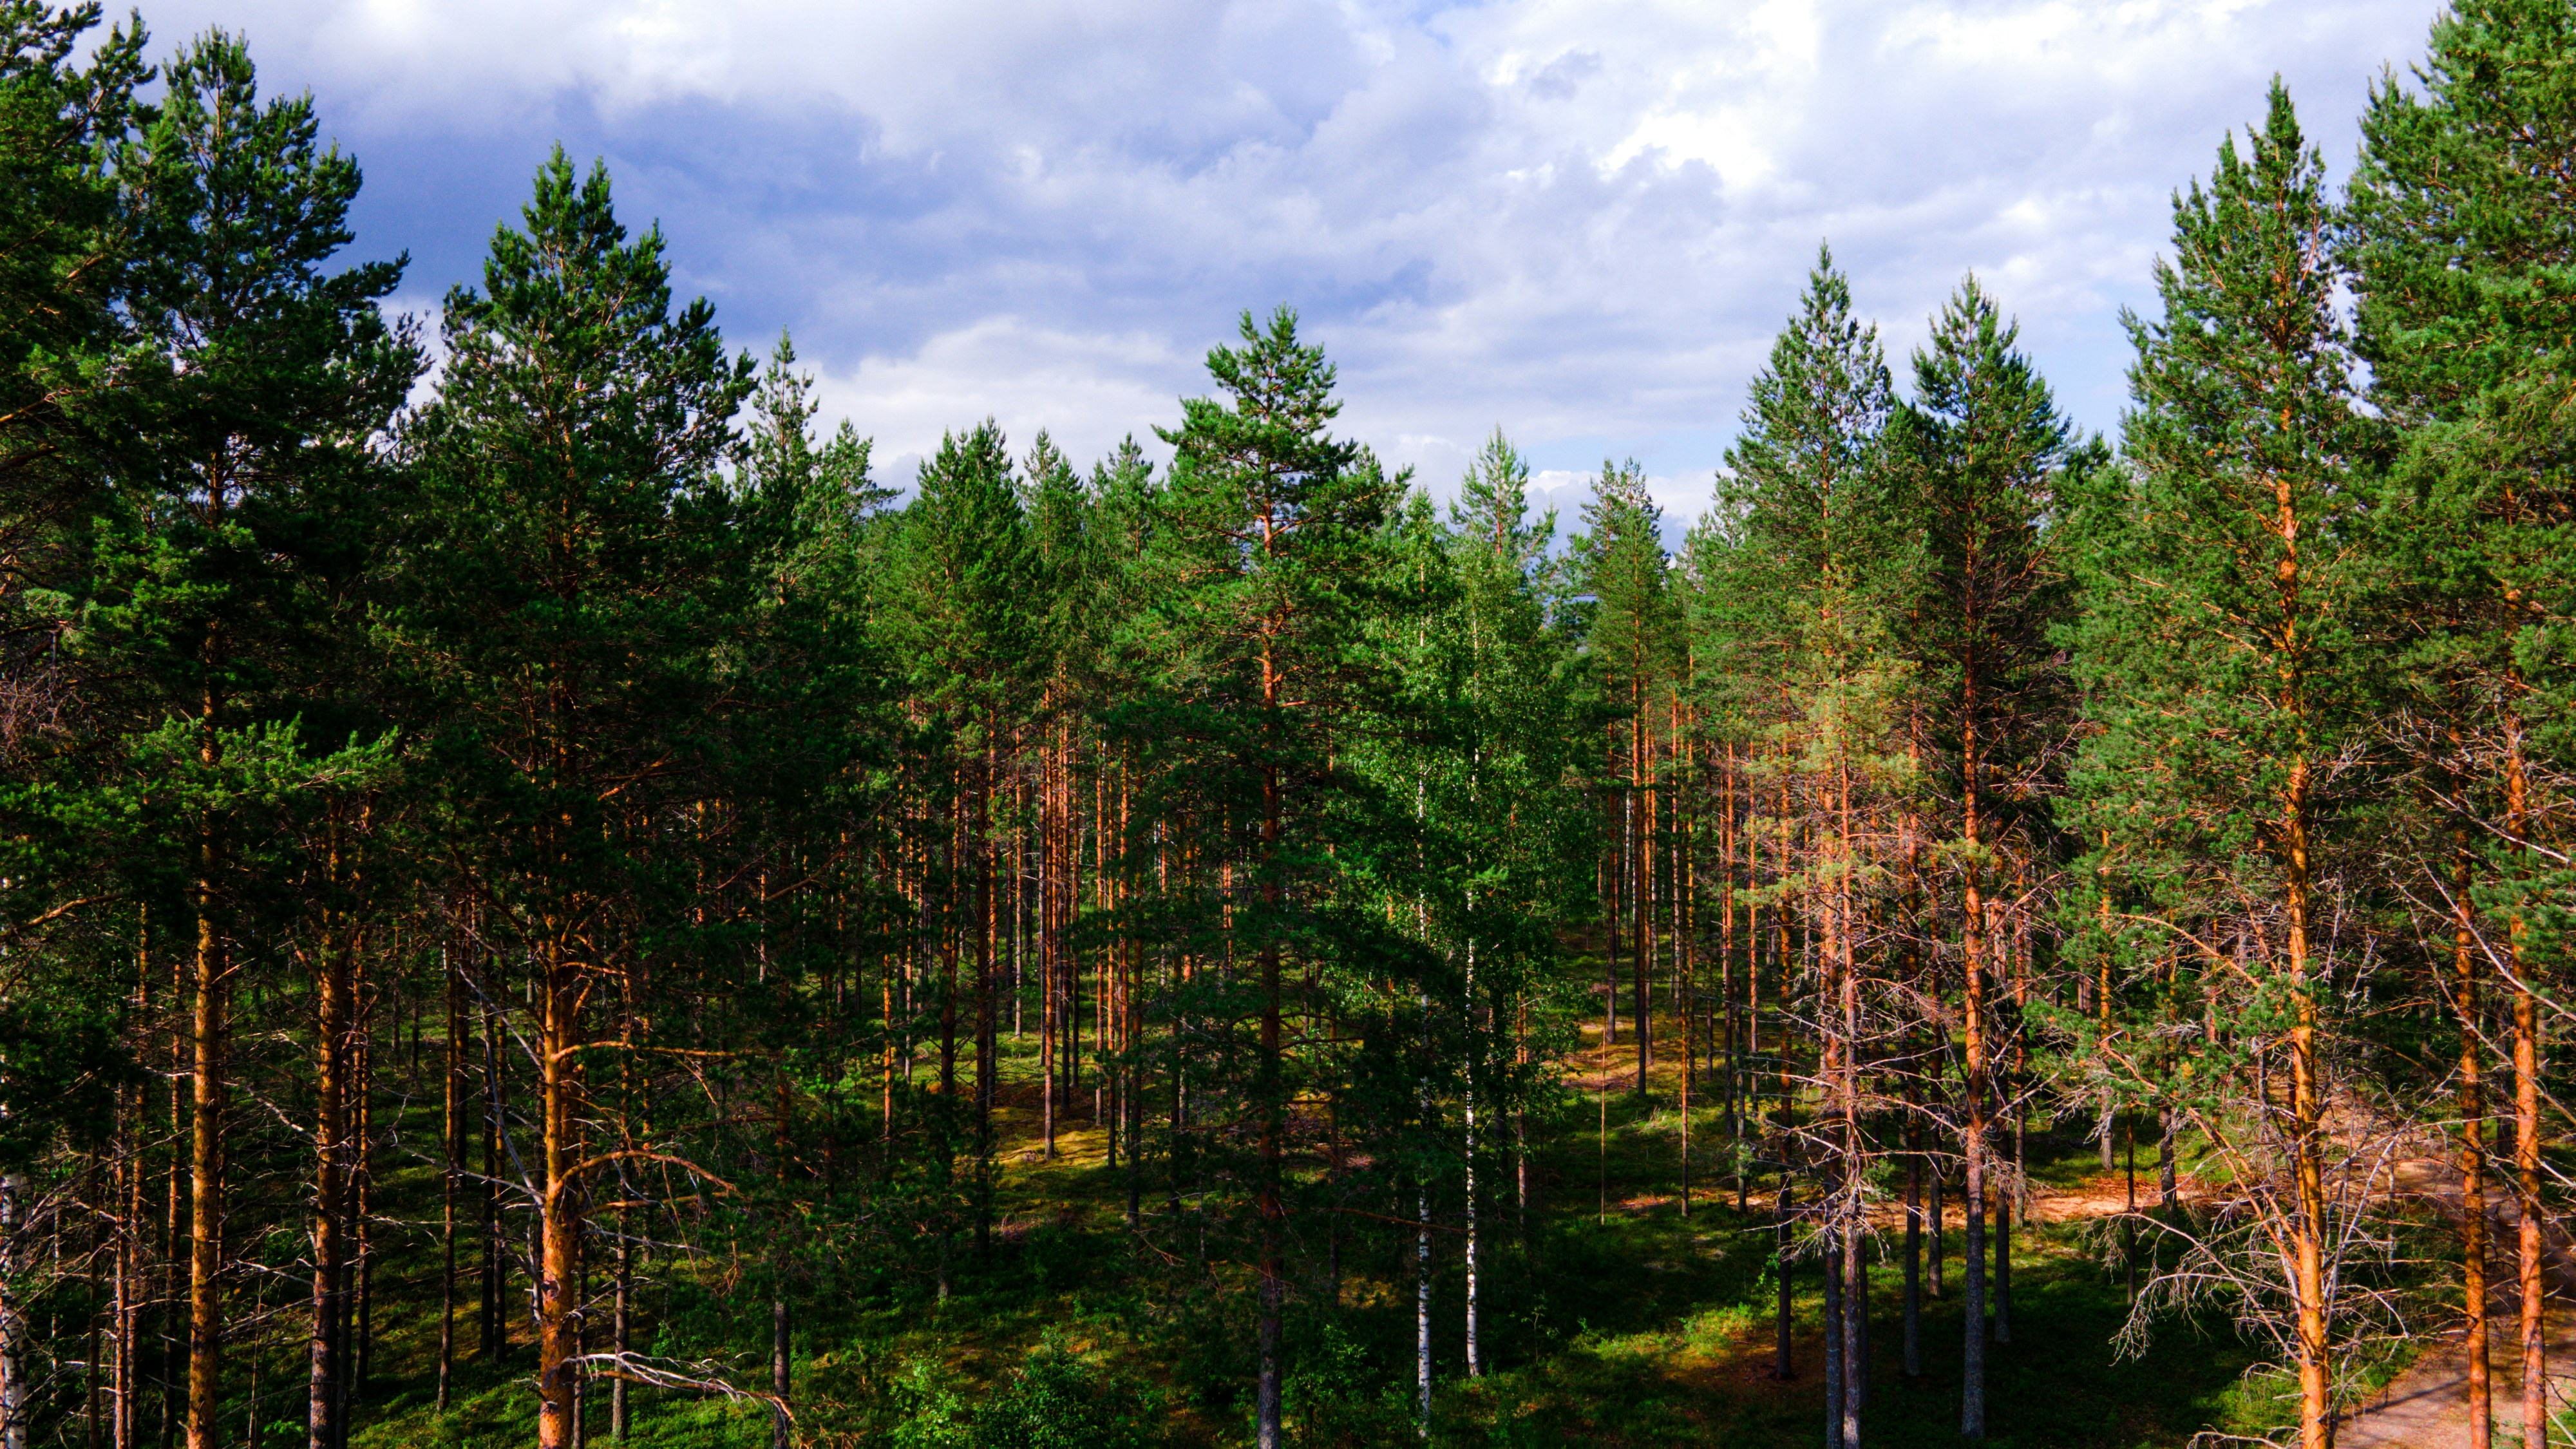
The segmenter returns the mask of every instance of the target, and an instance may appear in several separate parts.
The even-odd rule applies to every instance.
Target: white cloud
[[[829,425],[845,417],[876,439],[875,460],[880,482],[909,488],[918,463],[936,450],[944,435],[994,418],[1017,453],[1024,453],[1042,429],[1074,459],[1105,455],[1130,432],[1158,459],[1170,454],[1149,429],[1152,421],[1172,421],[1181,389],[1195,382],[1196,364],[1151,335],[1079,335],[1026,324],[1015,317],[988,318],[934,337],[909,355],[865,357],[847,374],[826,370],[817,378]]]
[[[2265,81],[2280,70],[2339,169],[2367,81],[2420,50],[2430,0],[2316,6],[2291,0],[1831,0],[1505,0],[1417,12],[1362,0],[1133,0],[1100,4],[655,0],[188,0],[153,17],[168,37],[217,17],[248,30],[272,87],[313,86],[333,127],[370,163],[371,246],[419,251],[415,288],[462,280],[493,221],[552,137],[609,156],[629,215],[664,219],[687,285],[709,291],[739,339],[789,325],[826,376],[826,398],[898,458],[990,413],[1022,440],[1042,422],[1079,455],[1172,418],[1206,345],[1228,339],[1236,310],[1291,301],[1343,366],[1348,426],[1443,490],[1497,422],[1543,463],[1588,473],[1604,453],[1642,456],[1687,516],[1821,238],[1829,237],[1898,362],[1959,274],[1973,268],[1996,287],[2077,417],[2107,428],[2120,406],[2119,306],[2143,304],[2171,190],[2206,169],[2221,132],[2259,114]]]

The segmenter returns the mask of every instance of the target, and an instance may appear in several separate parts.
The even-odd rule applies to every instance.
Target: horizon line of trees
[[[416,324],[384,313],[406,261],[345,263],[360,170],[219,31],[150,66],[139,22],[98,35],[99,6],[0,2],[0,1444],[216,1445],[284,1437],[341,1449],[387,1377],[523,1376],[539,1444],[570,1449],[677,1394],[764,1401],[780,1449],[798,1435],[798,1326],[855,1296],[944,1303],[1001,1250],[1008,1153],[1098,1150],[1153,1309],[1224,1361],[1259,1449],[1322,1435],[1296,1386],[1358,1282],[1412,1289],[1416,1431],[1428,1436],[1443,1346],[1471,1378],[1538,1349],[1521,1292],[1581,1192],[1545,1164],[1585,1140],[1569,1083],[1595,1078],[1605,1214],[1610,1077],[1671,1119],[1677,1203],[1777,1237],[1777,1373],[1791,1377],[1791,1274],[1821,1273],[1827,1443],[1857,1449],[1870,1397],[1871,1261],[1900,1263],[1904,1372],[1961,1228],[1962,1434],[1987,1435],[1986,1364],[2012,1342],[2011,1256],[2030,1136],[2066,1122],[2156,1173],[2103,1252],[2136,1288],[2127,1351],[2174,1314],[2227,1312],[2296,1383],[2295,1443],[2329,1449],[2370,1344],[2464,1322],[2478,1444],[2488,1443],[2490,1264],[2506,1224],[2526,1443],[2546,1438],[2544,1309],[2567,1126],[2547,1047],[2567,1011],[2576,360],[2575,9],[2563,0],[2466,0],[2436,20],[2425,64],[2373,87],[2354,175],[2338,195],[2284,92],[2177,197],[2117,444],[2077,435],[1983,281],[1963,279],[1898,379],[1827,250],[1752,386],[1710,506],[1675,552],[1638,466],[1606,462],[1572,534],[1529,508],[1527,464],[1498,428],[1446,505],[1335,428],[1336,373],[1288,309],[1244,318],[1149,459],[1133,438],[1085,470],[1041,432],[1019,454],[991,421],[947,434],[899,508],[852,426],[826,433],[792,346],[737,356],[592,170],[556,151],[472,284],[446,295],[436,378]],[[2449,1257],[2415,1261],[2396,1164],[2439,1152],[2457,1173]]]

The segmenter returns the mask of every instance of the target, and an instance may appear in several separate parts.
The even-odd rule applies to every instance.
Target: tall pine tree
[[[475,980],[488,1008],[515,1017],[538,1087],[537,1149],[516,1185],[535,1221],[538,1441],[552,1449],[574,1442],[583,1262],[593,1180],[604,1170],[659,1149],[589,1141],[590,1063],[613,1045],[593,1029],[610,997],[642,994],[643,941],[688,908],[676,895],[691,875],[658,847],[666,810],[702,796],[714,735],[734,701],[716,649],[740,609],[735,497],[718,472],[733,440],[729,422],[755,381],[751,358],[729,359],[703,299],[675,309],[659,230],[633,238],[616,216],[604,167],[581,177],[559,148],[539,172],[520,227],[497,230],[480,287],[449,294],[441,394],[413,431],[422,483],[410,539],[414,586],[401,616],[401,647],[441,709],[432,751],[458,817],[479,820],[457,864],[479,911],[487,952]],[[523,962],[525,995],[505,975]]]
[[[2485,1305],[2484,960],[2498,960],[2509,1005],[2523,1437],[2539,1443],[2547,1422],[2543,1199],[2543,997],[2564,991],[2564,902],[2575,879],[2563,863],[2571,808],[2561,763],[2576,742],[2576,660],[2564,622],[2576,604],[2576,488],[2564,402],[2576,373],[2576,242],[2565,158],[2576,137],[2576,8],[2549,0],[2468,0],[2437,20],[2413,89],[2389,79],[2372,91],[2346,235],[2372,403],[2399,435],[2382,533],[2403,587],[2412,711],[2426,726],[2399,741],[2423,767],[2437,842],[2414,862],[2422,895],[2450,899],[2452,1006],[2458,1022],[2464,1240],[2472,1435],[2482,1445],[2490,1431]]]
[[[2345,1203],[2328,1185],[2335,1011],[2364,959],[2338,935],[2353,856],[2339,803],[2366,724],[2366,652],[2355,637],[2369,581],[2347,335],[2335,309],[2339,274],[2330,246],[2335,220],[2319,158],[2300,132],[2287,92],[2275,82],[2264,126],[2221,147],[2213,175],[2174,200],[2174,258],[2157,266],[2162,317],[2130,321],[2137,354],[2124,440],[2133,491],[2119,511],[2120,529],[2086,543],[2086,591],[2095,611],[2082,628],[2079,656],[2098,715],[2083,775],[2095,818],[2166,879],[2164,927],[2221,1007],[2214,1015],[2250,1068],[2277,1059],[2289,1075],[2285,1109],[2236,1114],[2214,1044],[2182,1091],[2214,1145],[2248,1181],[2281,1171],[2289,1190],[2254,1197],[2254,1218],[2215,1225],[2198,1268],[2233,1286],[2250,1315],[2273,1326],[2299,1381],[2299,1442],[2320,1449],[2332,1441]]]

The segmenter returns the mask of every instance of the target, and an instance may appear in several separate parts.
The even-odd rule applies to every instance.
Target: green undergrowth
[[[1507,1183],[1487,1225],[1482,1377],[1464,1376],[1463,1275],[1455,1232],[1436,1235],[1434,1446],[1812,1446],[1823,1442],[1821,1283],[1813,1263],[1792,1264],[1793,1377],[1774,1377],[1775,1265],[1765,1183],[1737,1214],[1718,1109],[1693,1113],[1694,1213],[1680,1213],[1680,1118],[1668,1089],[1651,1106],[1619,1089],[1580,1096],[1535,1160],[1526,1230]],[[1046,1161],[1025,1102],[1004,1113],[997,1234],[988,1252],[963,1251],[945,1303],[922,1271],[894,1272],[799,1306],[794,1365],[798,1443],[822,1449],[1130,1449],[1248,1445],[1256,1321],[1240,1244],[1212,1243],[1205,1274],[1186,1272],[1124,1231],[1125,1175],[1103,1167],[1101,1139],[1073,1120]],[[2263,1355],[2219,1317],[2165,1321],[2142,1356],[2121,1360],[2112,1346],[2129,1309],[2099,1224],[2016,1228],[2012,1341],[1989,1350],[1989,1445],[2006,1449],[2139,1449],[2182,1444],[2200,1430],[2252,1431],[2281,1423],[2277,1380],[2253,1372]],[[1299,1447],[1416,1444],[1411,1235],[1372,1218],[1343,1242],[1340,1305],[1323,1283],[1302,1283],[1288,1313],[1286,1411]],[[435,1313],[389,1318],[354,1442],[361,1447],[522,1445],[532,1436],[526,1346],[503,1365],[464,1362],[447,1412],[433,1408]],[[1904,1446],[1958,1443],[1960,1237],[1955,1200],[1948,1214],[1948,1297],[1925,1300],[1919,1379],[1903,1374],[1897,1243],[1873,1269],[1870,1442]],[[708,1360],[735,1383],[766,1383],[767,1304],[726,1294],[712,1264],[694,1277],[667,1274],[639,1306],[663,1347]],[[769,1410],[761,1403],[636,1388],[635,1449],[752,1449],[769,1444]],[[2097,1150],[2079,1128],[2027,1136],[2027,1167],[2037,1182],[2068,1186],[2099,1177]],[[590,1442],[607,1444],[606,1388],[594,1385],[588,1409]]]
[[[1705,1208],[1686,1224],[1673,1211],[1568,1225],[1547,1242],[1515,1321],[1494,1336],[1520,1345],[1474,1382],[1460,1375],[1459,1344],[1441,1342],[1434,1442],[1443,1445],[1810,1445],[1822,1441],[1821,1293],[1812,1265],[1794,1269],[1793,1378],[1773,1378],[1772,1273],[1760,1226]],[[1236,1444],[1249,1439],[1240,1379],[1249,1305],[1220,1301],[1167,1305],[1112,1281],[1066,1292],[1028,1270],[1026,1241],[966,1276],[948,1304],[890,1304],[815,1327],[796,1366],[802,1444],[882,1443],[899,1449]],[[2069,1235],[2048,1231],[2017,1242],[2013,1342],[1989,1351],[1990,1445],[2117,1449],[2178,1444],[2199,1428],[2261,1424],[2273,1410],[2265,1380],[2244,1377],[2258,1356],[2222,1323],[2170,1324],[2143,1359],[2116,1362],[2108,1344],[2126,1313],[2123,1291]],[[1393,1445],[1414,1442],[1409,1313],[1393,1294],[1293,1322],[1288,1406],[1300,1445]],[[1961,1335],[1954,1261],[1950,1299],[1925,1304],[1920,1379],[1903,1376],[1895,1265],[1875,1267],[1870,1437],[1883,1444],[1956,1442]],[[525,1385],[484,1379],[438,1416],[424,1403],[385,1405],[360,1445],[524,1443],[530,1407]],[[765,1446],[770,1429],[762,1406],[643,1391],[632,1445]],[[605,1409],[593,1403],[593,1435],[604,1440]],[[1454,1293],[1435,1302],[1453,1318]]]

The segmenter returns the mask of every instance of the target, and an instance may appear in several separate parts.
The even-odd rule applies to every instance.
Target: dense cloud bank
[[[1606,452],[1640,455],[1673,512],[1695,514],[1751,373],[1824,236],[1901,352],[1965,269],[1990,281],[2086,427],[2109,429],[2121,405],[2119,307],[2141,303],[2172,185],[2201,167],[2220,131],[2253,120],[2277,65],[2343,170],[2364,78],[2420,53],[2428,7],[2414,0],[2320,7],[2285,3],[1898,5],[1508,3],[1409,10],[1364,4],[868,5],[270,2],[157,11],[165,38],[217,21],[246,30],[275,86],[312,86],[330,125],[369,168],[362,243],[414,251],[413,303],[471,276],[485,240],[553,139],[608,159],[635,214],[663,219],[686,285],[708,292],[740,342],[786,326],[825,375],[825,409],[856,420],[896,479],[958,421],[991,413],[1021,439],[1043,426],[1085,458],[1162,421],[1241,306],[1291,301],[1344,365],[1352,430],[1443,488],[1498,421],[1570,485]]]

